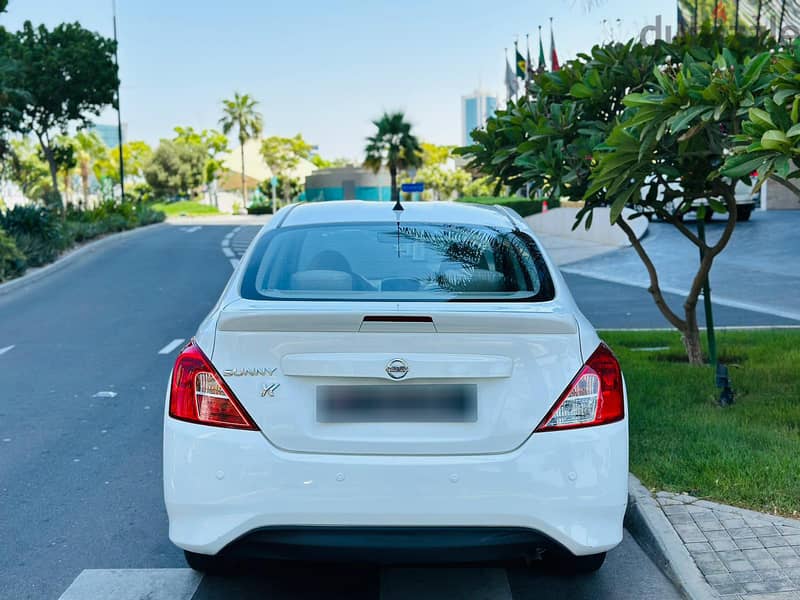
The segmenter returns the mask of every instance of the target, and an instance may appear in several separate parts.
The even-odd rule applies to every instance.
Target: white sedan
[[[219,570],[239,558],[364,560],[379,563],[534,558],[551,558],[558,568],[586,572],[601,567],[607,551],[620,543],[627,499],[628,429],[625,385],[617,360],[577,308],[559,272],[518,214],[504,208],[450,203],[409,203],[401,213],[388,204],[352,201],[295,205],[281,210],[257,236],[210,315],[176,361],[167,395],[164,435],[164,489],[172,542],[184,550],[190,567],[205,571]]]

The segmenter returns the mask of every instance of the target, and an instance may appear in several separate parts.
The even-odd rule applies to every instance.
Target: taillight
[[[184,349],[177,358],[173,371],[170,394],[169,415],[177,419],[206,425],[230,428],[253,430],[257,429],[251,418],[240,404],[202,351],[193,340]]]
[[[592,426],[616,422],[624,419],[624,399],[622,377],[619,364],[613,353],[606,345],[601,343],[536,429],[537,432],[558,430]]]

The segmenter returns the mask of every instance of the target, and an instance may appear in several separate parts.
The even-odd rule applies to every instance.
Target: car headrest
[[[349,273],[337,270],[314,269],[294,273],[291,277],[291,290],[322,291],[352,291],[353,287],[353,278]]]

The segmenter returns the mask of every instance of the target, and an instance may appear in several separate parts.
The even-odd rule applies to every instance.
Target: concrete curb
[[[690,600],[716,600],[720,597],[706,581],[680,538],[654,497],[641,483],[636,477],[629,474],[629,500],[625,518],[625,526],[655,563],[677,587],[682,594]]]
[[[42,267],[32,269],[21,277],[0,284],[0,297],[33,284],[46,277],[59,271],[81,257],[95,252],[110,244],[147,231],[166,226],[164,222],[143,226],[135,229],[108,235],[96,240],[91,241],[74,249],[67,251],[55,261]]]

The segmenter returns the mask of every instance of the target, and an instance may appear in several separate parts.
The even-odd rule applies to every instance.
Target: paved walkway
[[[724,600],[800,600],[800,521],[765,514],[697,499],[689,495],[658,492],[656,499],[707,582]]]

